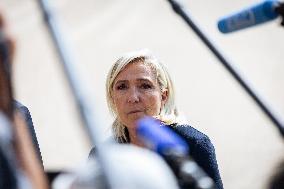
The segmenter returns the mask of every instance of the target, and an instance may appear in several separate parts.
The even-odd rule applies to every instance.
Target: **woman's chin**
[[[139,113],[134,113],[129,115],[128,118],[130,121],[131,119],[131,122],[135,123],[140,119],[146,116],[143,112],[137,112]]]

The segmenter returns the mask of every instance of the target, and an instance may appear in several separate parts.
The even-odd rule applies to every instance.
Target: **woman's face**
[[[160,114],[161,108],[165,103],[167,99],[167,91],[161,92],[160,87],[154,74],[150,67],[146,65],[141,62],[135,62],[127,65],[118,75],[114,81],[112,92],[112,98],[119,120],[128,128],[134,128],[137,120],[145,116],[156,116]]]

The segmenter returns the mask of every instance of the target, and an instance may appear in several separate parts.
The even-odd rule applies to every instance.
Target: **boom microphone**
[[[157,120],[147,117],[138,121],[137,134],[144,144],[150,149],[160,154],[172,169],[176,176],[179,182],[180,188],[206,189],[214,189],[215,187],[214,183],[210,177],[206,174],[188,154],[189,150],[189,146],[187,144],[182,138],[169,128],[163,125]]]
[[[218,21],[218,28],[220,32],[224,33],[228,33],[232,32],[246,28],[257,25],[276,19],[279,15],[283,16],[283,12],[284,4],[279,2],[275,0],[268,0],[254,5],[236,13],[229,16],[227,16],[223,18]]]

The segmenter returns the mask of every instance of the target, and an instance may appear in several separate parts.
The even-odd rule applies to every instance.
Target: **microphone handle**
[[[216,187],[214,181],[204,172],[202,168],[198,166],[196,162],[193,159],[178,152],[176,152],[172,149],[171,151],[168,151],[162,154],[163,157],[167,163],[171,168],[176,176],[180,187],[183,189],[189,188],[196,189],[216,189]]]

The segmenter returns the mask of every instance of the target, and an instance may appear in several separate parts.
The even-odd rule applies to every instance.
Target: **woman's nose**
[[[139,94],[137,90],[135,89],[130,89],[127,97],[128,98],[127,101],[129,103],[135,103],[139,102],[140,98],[139,100]]]

